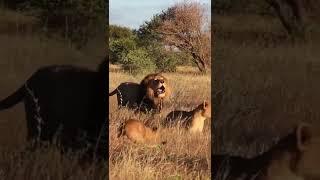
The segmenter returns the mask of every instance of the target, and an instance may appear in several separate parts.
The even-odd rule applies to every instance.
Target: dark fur
[[[142,104],[143,98],[145,94],[141,85],[137,83],[129,82],[125,82],[123,83],[122,83],[113,91],[109,94],[109,96],[113,96],[113,95],[117,94],[117,99],[118,105],[119,107],[126,106],[131,109],[135,109],[139,107]],[[128,91],[129,89],[130,91],[130,93],[124,93]],[[120,90],[120,94],[119,92]]]
[[[26,115],[28,135],[27,139],[33,141],[38,140],[51,142],[56,136],[63,146],[75,148],[81,148],[88,142],[92,144],[92,148],[96,144],[103,126],[106,125],[106,111],[107,113],[106,100],[107,66],[105,61],[99,66],[98,71],[92,71],[84,68],[67,65],[59,65],[44,67],[35,72],[27,81],[24,86],[20,87],[16,92],[0,102],[0,111],[9,108],[22,101],[24,102]],[[107,146],[105,142],[97,149],[102,153]],[[41,133],[38,128],[39,122],[39,118],[41,118]],[[101,142],[106,141],[106,139],[101,139]],[[34,98],[34,96],[37,100],[37,104]],[[107,136],[103,135],[104,138]]]
[[[130,109],[134,109],[138,111],[145,112],[160,113],[163,107],[163,98],[155,97],[148,97],[147,95],[147,91],[149,84],[148,84],[152,77],[157,75],[159,74],[150,74],[143,79],[140,84],[131,82],[126,82],[122,83],[113,91],[109,93],[109,96],[117,95],[117,100],[119,108],[120,107],[126,106]]]

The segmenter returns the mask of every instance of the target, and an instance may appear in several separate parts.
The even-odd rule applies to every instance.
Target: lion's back
[[[184,124],[192,118],[192,115],[189,113],[191,112],[185,111],[176,110],[171,112],[166,116],[164,123],[164,126],[171,126],[175,125],[180,122],[182,122]]]

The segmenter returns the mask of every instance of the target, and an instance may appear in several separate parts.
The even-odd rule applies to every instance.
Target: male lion
[[[168,80],[160,73],[156,73],[154,74],[150,74],[145,77],[140,83],[141,84],[130,82],[121,83],[115,90],[109,93],[109,97],[117,94],[118,106],[126,106],[131,109],[137,109],[143,112],[154,111],[160,113],[163,107],[163,101],[169,97],[171,93],[171,90],[168,84]]]
[[[168,114],[163,124],[168,127],[173,126],[179,124],[186,128],[188,128],[189,131],[193,133],[196,132],[203,132],[204,122],[207,118],[211,118],[211,103],[207,101],[204,101],[204,102],[197,106],[194,110],[190,111],[173,111]]]
[[[217,180],[291,180],[316,179],[320,179],[320,158],[319,154],[320,148],[320,136],[311,130],[311,126],[308,124],[300,123],[293,133],[291,133],[286,137],[282,139],[273,147],[268,151],[258,156],[251,159],[226,155],[212,155],[213,163],[213,178]]]
[[[136,143],[151,144],[155,144],[159,142],[160,140],[158,129],[159,128],[153,127],[152,129],[146,126],[145,125],[144,123],[138,120],[133,119],[129,119],[124,123],[121,124],[118,130],[118,138],[125,135],[132,141]],[[161,142],[161,144],[165,144],[167,142]]]
[[[106,113],[107,106],[105,90],[107,81],[106,77],[107,69],[107,61],[104,61],[99,67],[99,71],[93,71],[84,68],[68,65],[57,65],[40,68],[14,93],[0,102],[0,111],[9,108],[22,101],[24,101],[27,124],[27,139],[33,142],[46,141],[52,141],[54,137],[58,137],[62,144],[71,147],[79,148],[88,142],[81,144],[82,140],[88,141],[94,145],[101,135],[100,133],[106,120]]]

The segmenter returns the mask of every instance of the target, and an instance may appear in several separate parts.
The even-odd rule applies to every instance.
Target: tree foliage
[[[136,40],[135,36],[132,31],[128,28],[114,25],[110,25],[109,28],[109,55],[110,61],[111,63],[120,64],[124,63],[124,60],[129,52],[129,51],[134,50],[135,50],[137,46],[136,44]]]
[[[41,26],[44,31],[49,37],[53,34],[58,34],[66,40],[73,44],[78,48],[83,47],[91,37],[95,36],[99,31],[103,30],[104,25],[106,21],[105,12],[106,2],[103,0],[37,0],[3,0],[6,5],[10,8],[17,9],[32,11],[34,15],[38,17]]]
[[[184,2],[176,5],[165,10],[158,14],[155,14],[151,20],[143,23],[137,30],[131,31],[130,29],[123,27],[111,25],[109,29],[109,37],[110,61],[113,63],[119,63],[123,65],[125,69],[131,72],[135,71],[138,72],[143,70],[139,68],[151,69],[155,69],[158,71],[175,71],[177,65],[183,65],[193,63],[198,66],[201,71],[206,71],[211,62],[211,48],[210,43],[211,39],[210,34],[210,24],[203,11],[202,6],[198,3],[190,3]]]
[[[179,3],[172,7],[167,10],[173,13],[172,15],[167,17],[156,30],[162,37],[164,44],[168,46],[172,46],[177,48],[181,51],[186,52],[192,56],[194,61],[198,67],[200,71],[205,72],[211,63],[211,28],[208,19],[204,13],[205,12],[203,8],[200,3],[194,2],[182,2],[184,3]]]
[[[124,69],[128,71],[133,74],[144,73],[150,73],[155,71],[156,67],[153,60],[152,59],[149,55],[149,54],[146,50],[142,48],[140,48],[133,50],[129,51],[129,52],[125,58],[123,64]]]
[[[109,25],[109,38],[112,39],[130,38],[134,38],[134,34],[132,30],[126,27],[124,27],[116,25]]]
[[[127,38],[118,38],[120,39],[116,39],[110,40],[109,45],[110,62],[113,63],[117,64],[118,63],[123,63],[124,61],[124,59],[131,50],[135,50],[136,48],[136,42],[133,40],[135,39]]]

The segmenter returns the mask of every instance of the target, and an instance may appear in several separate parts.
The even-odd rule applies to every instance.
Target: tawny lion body
[[[118,130],[118,137],[126,135],[124,136],[126,136],[132,141],[136,143],[149,144],[151,144],[158,143],[160,139],[158,130],[156,129],[158,128],[150,128],[146,126],[145,125],[144,123],[138,120],[133,119],[129,119],[124,123],[122,123]]]
[[[320,136],[312,133],[310,125],[306,124],[300,124],[293,133],[282,139],[273,147],[268,151],[258,156],[251,159],[226,155],[212,155],[213,165],[213,178],[217,180],[291,180],[320,179],[320,159],[318,154],[320,150]]]
[[[168,114],[165,120],[164,125],[168,127],[179,124],[180,123],[183,127],[188,128],[190,132],[203,132],[204,122],[207,118],[211,118],[211,105],[209,102],[205,101],[203,103],[197,106],[198,107],[191,111],[173,111]]]
[[[163,101],[169,97],[171,93],[171,90],[168,84],[168,80],[162,75],[158,73],[154,74],[150,74],[145,77],[140,83],[141,84],[130,82],[121,83],[116,89],[109,93],[109,96],[117,95],[118,107],[126,106],[131,109],[136,109],[140,110],[144,112],[156,110],[154,111],[159,112],[163,109]]]

